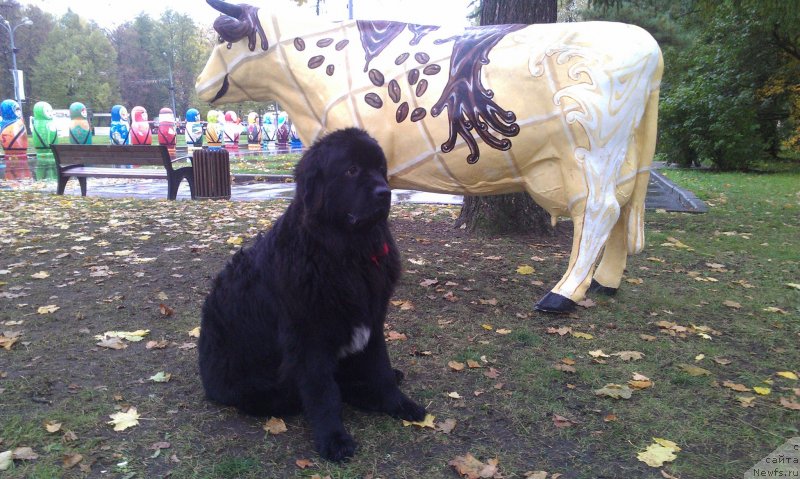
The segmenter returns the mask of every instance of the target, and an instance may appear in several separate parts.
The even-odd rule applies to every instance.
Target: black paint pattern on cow
[[[406,24],[402,23],[385,21],[364,21],[360,20],[356,22],[359,32],[362,45],[365,52],[365,57],[366,63],[364,68],[364,72],[368,71],[370,62],[376,57],[406,28]]]
[[[464,34],[446,39],[433,41],[437,44],[454,41],[452,57],[451,55],[449,78],[440,98],[431,109],[431,115],[437,117],[446,107],[450,126],[449,139],[440,146],[443,153],[452,152],[458,135],[466,142],[470,150],[467,161],[470,165],[476,163],[480,157],[480,150],[471,132],[475,130],[483,141],[493,148],[505,151],[511,147],[511,141],[507,138],[498,139],[490,132],[489,128],[507,137],[519,134],[519,126],[516,122],[516,116],[512,111],[503,109],[492,100],[494,92],[485,88],[481,82],[481,72],[483,65],[489,64],[488,53],[508,34],[525,27],[525,25],[500,25],[486,27],[468,28]]]

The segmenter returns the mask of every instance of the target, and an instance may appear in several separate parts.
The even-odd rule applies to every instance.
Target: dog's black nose
[[[391,199],[391,190],[386,186],[382,185],[375,188],[373,193],[376,199],[385,201]]]

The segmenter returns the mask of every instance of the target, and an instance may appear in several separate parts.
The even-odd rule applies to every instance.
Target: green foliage
[[[118,99],[118,82],[115,64],[116,60],[116,52],[105,35],[95,23],[87,23],[69,10],[55,25],[34,61],[31,77],[32,88],[36,90],[39,97],[49,102],[55,108],[65,108],[75,101],[81,101],[89,108],[96,111],[107,111]]]
[[[800,24],[789,20],[798,16],[797,9],[787,8],[788,2],[775,2],[683,0],[670,2],[657,2],[653,0],[593,1],[587,17],[612,19],[637,24],[650,31],[662,47],[666,64],[660,109],[658,154],[661,159],[685,166],[703,164],[726,170],[745,170],[786,153],[785,149],[795,147],[800,114],[800,84],[797,74],[800,70],[799,44]]]
[[[143,106],[148,112],[150,118],[156,117],[161,107],[170,106],[169,81],[171,67],[175,92],[176,112],[180,117],[191,105],[196,107],[198,102],[194,86],[194,81],[210,52],[211,46],[204,31],[196,26],[190,17],[167,8],[157,20],[143,14],[117,28],[112,34],[112,40],[119,54],[117,65],[120,75],[122,100],[129,108],[138,105]]]

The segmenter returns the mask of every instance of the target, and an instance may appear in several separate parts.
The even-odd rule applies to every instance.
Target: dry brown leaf
[[[169,344],[170,343],[166,340],[162,340],[158,341],[153,340],[146,342],[145,348],[148,349],[162,349],[166,348]]]
[[[485,479],[500,478],[498,467],[499,461],[496,459],[489,459],[486,464],[483,463],[469,453],[464,456],[458,456],[451,460],[448,464],[454,467],[457,472],[462,476],[468,479]]]
[[[406,335],[404,333],[400,333],[396,331],[392,330],[387,333],[386,337],[386,341],[405,341],[408,339]]]
[[[742,384],[734,383],[730,380],[726,380],[721,384],[725,387],[738,392],[749,392],[753,390],[751,389],[746,386]]]
[[[465,364],[457,361],[450,361],[449,360],[448,365],[453,371],[460,371],[464,370],[465,366]]]
[[[73,467],[79,463],[83,460],[83,456],[78,453],[73,454],[66,454],[62,456],[62,465],[64,469],[69,469]]]
[[[303,458],[304,459],[297,459],[295,462],[298,468],[303,469],[314,466],[316,464],[311,460],[307,459]]]
[[[263,425],[263,429],[272,435],[276,435],[284,433],[288,430],[283,419],[272,417]]]
[[[496,369],[492,367],[491,367],[486,371],[484,372],[484,376],[491,379],[495,379],[500,376],[499,375],[499,371]]]
[[[738,302],[730,300],[724,300],[723,305],[732,309],[736,309],[737,310],[741,308],[743,306]]]
[[[584,299],[584,300],[577,302],[578,305],[586,309],[594,307],[597,305],[596,302],[589,298]]]
[[[561,363],[560,363],[553,365],[554,369],[564,372],[570,373],[574,373],[576,372],[576,368],[572,366],[565,364]]]
[[[449,434],[456,426],[458,422],[454,419],[448,419],[442,422],[436,423],[436,430],[441,432],[445,434]]]
[[[163,303],[162,302],[159,306],[159,311],[162,316],[169,317],[173,315],[174,313],[174,309],[168,306]]]
[[[561,326],[563,327],[556,328],[552,327],[548,327],[546,331],[548,335],[549,334],[557,334],[560,336],[564,336],[571,333],[573,328],[565,326]]]
[[[18,460],[36,460],[39,456],[35,453],[31,447],[18,447],[12,450],[12,455],[13,459]]]
[[[617,356],[624,361],[634,360],[634,361],[642,359],[645,355],[643,353],[636,351],[621,351],[616,353],[612,353],[611,356]]]
[[[800,411],[800,402],[795,401],[793,398],[787,398],[781,397],[780,402],[781,406],[782,406],[788,409],[793,410]]]
[[[469,359],[471,360],[467,360],[467,366],[471,369],[481,368],[481,366],[479,362]]]
[[[127,348],[128,346],[121,338],[117,337],[106,337],[100,341],[95,345],[105,348],[119,350]]]
[[[570,427],[576,424],[576,422],[569,419],[563,416],[554,413],[552,419],[555,426],[560,429]]]

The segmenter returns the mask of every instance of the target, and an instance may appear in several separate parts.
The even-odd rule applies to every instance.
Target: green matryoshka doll
[[[73,102],[69,108],[71,121],[70,130],[70,144],[82,144],[84,145],[92,143],[92,132],[85,105],[79,102]]]
[[[37,161],[36,162],[35,173],[36,179],[57,179],[57,174],[56,168],[50,146],[57,142],[57,129],[53,117],[52,107],[48,102],[40,101],[35,104],[33,108],[33,144],[35,148]]]

